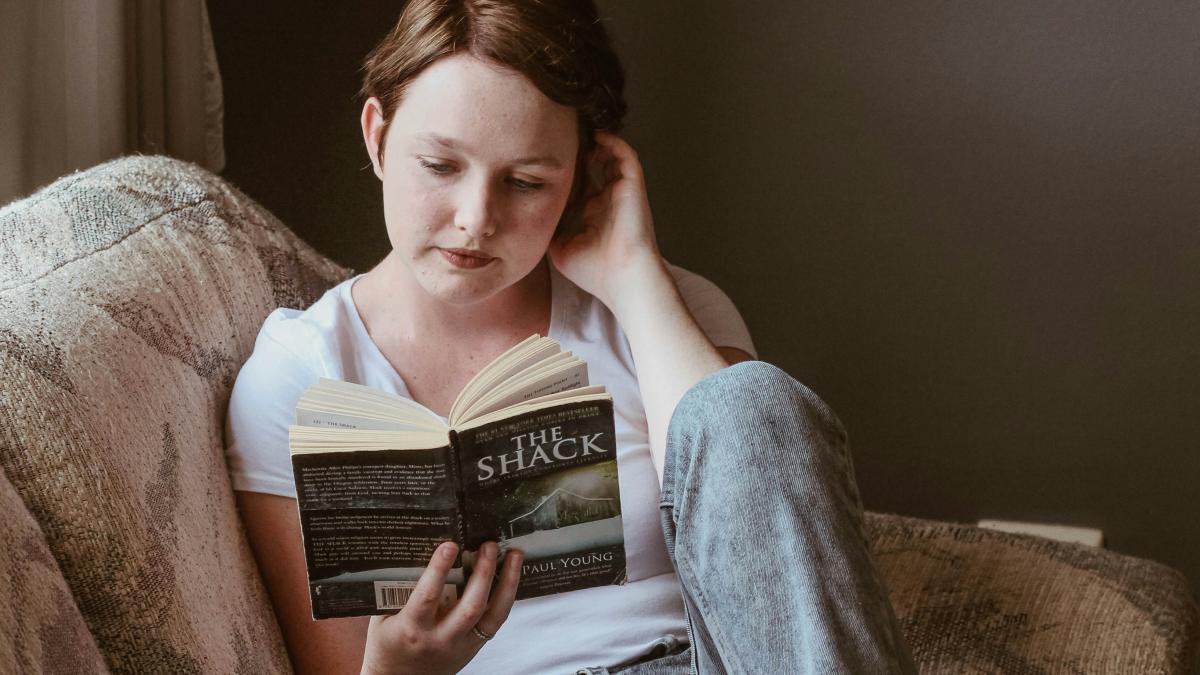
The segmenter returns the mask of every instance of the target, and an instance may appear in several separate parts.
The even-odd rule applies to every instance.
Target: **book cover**
[[[502,550],[517,548],[525,554],[517,599],[625,581],[625,557],[612,404],[610,400],[561,405],[456,433],[463,488],[466,547],[473,550],[485,541],[498,540]]]
[[[625,557],[612,399],[601,387],[588,385],[585,363],[550,339],[534,335],[486,366],[466,386],[451,410],[449,426],[434,412],[409,399],[350,383],[324,379],[308,389],[297,406],[297,423],[288,430],[314,619],[388,613],[402,609],[437,545],[451,539],[462,551],[443,588],[447,603],[457,597],[471,572],[476,551],[484,541],[498,541],[502,552],[518,548],[525,555],[517,599],[625,582]]]

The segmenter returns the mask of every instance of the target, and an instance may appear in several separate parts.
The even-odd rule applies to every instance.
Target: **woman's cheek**
[[[533,229],[537,231],[541,237],[544,233],[547,243],[558,224],[565,206],[565,196],[554,193],[548,193],[540,196],[530,213],[526,222],[533,224]]]

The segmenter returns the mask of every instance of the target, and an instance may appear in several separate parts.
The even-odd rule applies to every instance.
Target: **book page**
[[[326,410],[350,413],[361,412],[365,415],[402,421],[417,425],[446,426],[441,418],[426,407],[408,398],[361,385],[322,377],[318,382],[305,390],[297,407],[310,410]]]
[[[456,399],[450,410],[449,417],[451,424],[468,418],[466,411],[492,390],[517,374],[525,371],[543,361],[557,358],[562,352],[561,345],[554,339],[534,334],[510,349],[485,366],[470,380]]]
[[[296,425],[310,427],[361,430],[396,431],[411,431],[424,432],[438,427],[428,424],[399,421],[385,417],[376,417],[358,412],[334,412],[327,409],[304,409],[297,406],[296,413]]]
[[[526,374],[521,374],[493,390],[463,414],[463,420],[455,420],[460,423],[467,422],[490,413],[536,398],[588,386],[587,364],[575,358],[561,360],[547,368],[539,367]]]
[[[322,452],[342,450],[364,451],[425,449],[445,446],[449,441],[448,429],[437,431],[391,431],[385,430],[351,429],[336,426],[316,427],[293,425],[289,427],[289,447],[293,455],[304,452]]]
[[[592,401],[606,401],[611,403],[611,397],[600,384],[578,389],[559,392],[530,400],[516,405],[476,417],[456,428],[460,432],[487,425],[497,421],[526,414],[533,411],[566,403],[576,403]]]

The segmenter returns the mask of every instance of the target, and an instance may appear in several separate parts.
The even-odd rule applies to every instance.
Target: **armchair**
[[[223,419],[229,390],[265,316],[276,306],[303,307],[350,273],[304,244],[273,216],[219,177],[190,164],[166,158],[137,156],[120,159],[60,179],[32,196],[0,209],[0,503],[0,673],[210,672],[281,673],[291,671],[281,636],[239,521],[223,457]],[[876,557],[922,673],[1187,673],[1195,662],[1200,628],[1196,602],[1184,576],[1162,565],[1109,551],[949,523],[869,512],[867,525]]]

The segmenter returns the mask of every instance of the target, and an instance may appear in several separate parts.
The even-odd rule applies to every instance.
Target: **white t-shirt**
[[[629,345],[613,314],[599,301],[576,286],[551,267],[551,320],[548,335],[587,362],[590,383],[605,385],[614,402],[619,478],[629,583],[516,601],[507,621],[465,669],[465,673],[567,673],[583,667],[618,664],[645,652],[666,634],[687,641],[680,587],[664,545],[659,516],[659,487],[649,448],[647,424]],[[353,278],[333,288],[307,310],[277,309],[264,321],[251,356],[240,371],[231,396],[226,432],[228,464],[234,489],[295,497],[286,427],[295,421],[294,408],[304,389],[323,377],[358,383],[408,397],[406,385],[369,336],[351,297]],[[670,270],[690,311],[713,344],[756,354],[746,326],[729,298],[710,281],[673,265]]]

